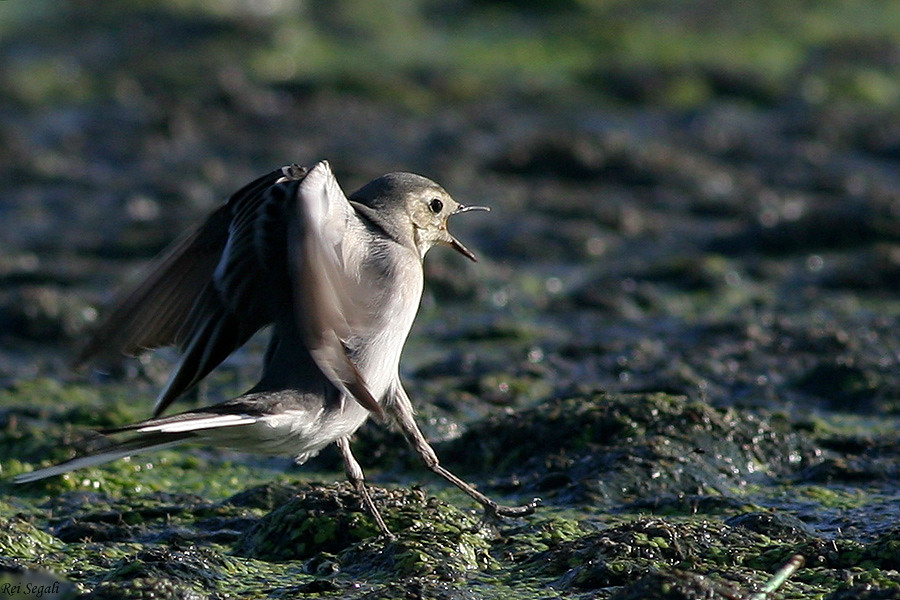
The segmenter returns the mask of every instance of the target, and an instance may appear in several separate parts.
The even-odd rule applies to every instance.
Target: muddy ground
[[[900,340],[900,42],[896,10],[877,2],[862,8],[698,3],[692,4],[555,2],[539,7],[498,2],[330,4],[283,2],[0,2],[0,467],[0,591],[10,597],[175,598],[751,598],[796,554],[805,561],[770,597],[900,599]],[[401,366],[408,390],[444,464],[505,502],[544,501],[534,517],[484,524],[469,499],[427,474],[396,434],[370,423],[356,436],[355,449],[396,540],[383,539],[343,479],[339,457],[330,449],[306,465],[202,448],[163,452],[17,488],[8,478],[93,447],[92,430],[146,418],[174,357],[166,352],[97,372],[71,370],[69,362],[111,293],[183,230],[247,180],[288,162],[308,163],[327,157],[348,191],[387,171],[408,169],[434,178],[463,203],[491,205],[492,212],[457,217],[453,232],[480,256],[477,265],[437,248],[425,261],[429,287]],[[193,401],[221,401],[253,384],[265,339],[262,335],[221,368]]]

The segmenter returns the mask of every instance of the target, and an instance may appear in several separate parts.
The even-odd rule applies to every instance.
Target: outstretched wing
[[[301,181],[290,184],[296,202],[289,221],[288,244],[291,249],[289,260],[296,317],[308,349],[319,368],[337,388],[367,409],[380,415],[382,409],[370,392],[352,357],[352,350],[348,345],[354,336],[365,335],[367,324],[371,321],[365,300],[366,289],[359,282],[359,275],[344,255],[347,235],[359,218],[338,184],[326,160],[316,164]]]
[[[110,313],[78,355],[77,365],[96,358],[108,358],[118,353],[134,355],[146,350],[173,344],[182,351],[182,358],[156,403],[154,414],[158,416],[175,399],[196,384],[257,331],[272,321],[280,288],[285,301],[289,301],[286,266],[286,206],[265,193],[278,182],[302,179],[306,170],[294,165],[276,170],[255,180],[236,192],[226,203],[160,255],[142,281],[115,301]]]

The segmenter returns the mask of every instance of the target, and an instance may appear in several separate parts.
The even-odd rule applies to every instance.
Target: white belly
[[[293,456],[299,464],[316,455],[324,447],[340,438],[352,435],[365,421],[369,412],[353,400],[345,401],[342,411],[320,409],[315,412],[301,409],[289,410],[279,414],[263,416],[241,425],[197,432],[201,440],[212,445],[261,454]]]

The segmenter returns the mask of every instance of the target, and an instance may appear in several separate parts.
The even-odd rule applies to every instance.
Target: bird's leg
[[[537,497],[527,504],[520,506],[507,506],[499,504],[481,492],[471,485],[440,465],[438,457],[415,422],[408,397],[403,393],[396,403],[390,405],[395,419],[409,442],[419,455],[426,467],[442,477],[463,491],[483,506],[486,520],[493,520],[497,517],[523,517],[534,513],[536,509],[542,502]]]
[[[375,520],[383,535],[389,538],[394,537],[386,525],[367,489],[364,478],[364,475],[361,467],[351,452],[349,438],[343,437],[337,440],[336,443],[341,453],[344,463],[345,469],[348,479],[361,497],[366,508]]]

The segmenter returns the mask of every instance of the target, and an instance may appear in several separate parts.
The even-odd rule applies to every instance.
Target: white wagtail
[[[414,420],[414,409],[399,377],[400,354],[417,312],[423,287],[423,258],[432,245],[447,244],[474,261],[474,255],[447,230],[448,216],[485,207],[459,205],[443,188],[427,178],[409,173],[387,173],[346,198],[326,161],[307,169],[296,165],[280,168],[244,186],[203,222],[162,253],[139,284],[118,299],[79,357],[79,362],[120,353],[131,355],[170,344],[179,347],[182,357],[155,404],[154,418],[104,432],[131,435],[99,452],[15,477],[16,483],[28,482],[143,452],[194,442],[260,453],[292,455],[301,463],[334,441],[341,452],[347,475],[384,534],[390,534],[365,488],[362,469],[350,450],[350,438],[371,413],[397,425],[428,468],[470,495],[484,507],[486,516],[523,516],[533,513],[539,501],[513,507],[500,505],[440,465],[436,455]],[[273,324],[260,382],[242,396],[218,404],[165,417],[159,416],[174,400],[191,389],[262,327]]]

